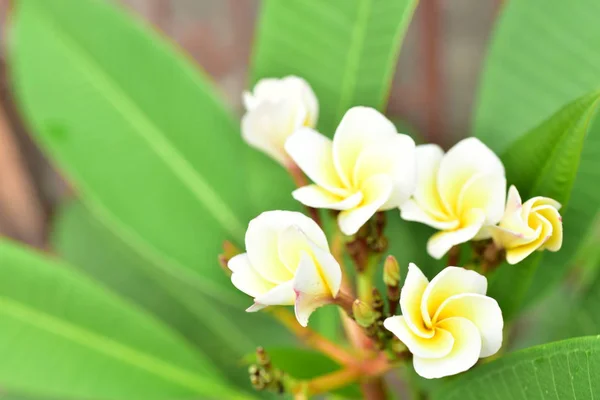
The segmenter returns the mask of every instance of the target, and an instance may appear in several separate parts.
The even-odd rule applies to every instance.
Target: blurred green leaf
[[[10,391],[65,398],[148,399],[196,395],[210,397],[219,392],[219,398],[246,398],[227,387],[208,359],[193,352],[191,347],[169,329],[85,278],[71,268],[13,244],[0,241],[0,343],[3,343],[0,367],[0,385]]]
[[[341,366],[323,354],[315,351],[296,348],[267,348],[267,352],[274,366],[289,374],[291,376],[298,379],[310,379],[340,370]],[[331,393],[354,399],[363,398],[359,387],[356,383],[334,391]],[[245,361],[249,364],[255,362],[255,354],[250,354],[245,357]]]
[[[541,400],[553,399],[568,400],[591,400],[600,396],[600,382],[597,378],[600,374],[600,336],[573,339],[542,345],[510,354],[484,365],[478,366],[471,370],[458,376],[451,378],[434,393],[432,399],[455,400],[473,399],[482,400],[488,399]]]
[[[508,182],[516,185],[524,199],[538,195],[550,197],[560,202],[566,208],[577,173],[580,162],[580,157],[591,123],[596,112],[600,98],[600,92],[593,92],[570,103],[561,109],[537,127],[522,136],[507,149],[502,157],[506,170]],[[507,318],[511,317],[518,310],[531,284],[542,257],[538,252],[517,265],[505,264],[498,268],[491,280],[490,294],[499,301]],[[552,268],[544,263],[540,268]]]
[[[322,132],[331,136],[344,113],[353,105],[364,105],[383,110],[386,103],[402,40],[418,0],[361,0],[355,1],[339,0],[317,1],[293,0],[264,0],[262,6],[255,43],[251,79],[253,83],[264,77],[279,77],[292,74],[302,77],[311,84],[320,102],[319,128]]]
[[[474,133],[499,154],[503,153],[523,134],[538,125],[558,108],[600,86],[600,54],[597,50],[600,45],[600,25],[595,22],[600,14],[600,4],[594,0],[582,0],[575,2],[567,2],[560,0],[532,0],[528,1],[510,1],[503,5],[503,10],[495,29],[480,86],[473,125]],[[600,122],[596,121],[590,130],[581,156],[581,160],[568,208],[563,216],[565,237],[561,252],[545,255],[542,268],[537,269],[525,301],[530,303],[539,298],[559,282],[573,262],[572,257],[578,252],[578,248],[590,231],[592,221],[596,219],[600,205],[600,192],[595,188],[600,180],[600,170],[597,166],[600,153]],[[595,247],[600,254],[600,246]]]
[[[242,162],[245,147],[240,138],[238,126],[208,82],[184,57],[174,52],[159,36],[104,1],[88,0],[24,0],[17,3],[14,18],[11,69],[17,98],[35,136],[79,190],[86,205],[112,232],[163,271],[198,291],[227,303],[240,304],[245,301],[216,266],[215,259],[223,239],[228,238],[241,242],[249,211]]]
[[[55,220],[52,242],[60,255],[87,274],[123,296],[133,301],[174,329],[178,331],[222,370],[230,381],[249,387],[247,370],[237,362],[241,356],[253,350],[264,342],[267,336],[270,345],[291,345],[296,341],[288,332],[266,314],[261,313],[247,314],[243,308],[233,308],[218,304],[196,293],[185,298],[179,293],[180,285],[170,277],[156,273],[160,271],[115,236],[79,203],[74,203],[62,208]],[[248,297],[248,305],[252,303]]]

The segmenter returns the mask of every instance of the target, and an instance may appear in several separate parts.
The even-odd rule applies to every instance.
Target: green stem
[[[362,272],[358,273],[357,278],[357,290],[358,298],[368,304],[372,304],[373,279],[378,265],[381,259],[381,254],[370,254],[368,259],[368,263],[366,268]]]

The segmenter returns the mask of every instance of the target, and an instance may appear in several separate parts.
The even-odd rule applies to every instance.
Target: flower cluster
[[[516,188],[511,186],[507,200],[505,171],[501,160],[477,138],[464,139],[445,153],[439,146],[431,144],[417,146],[409,136],[398,133],[393,123],[375,109],[355,106],[346,112],[331,139],[317,131],[318,101],[311,87],[303,79],[291,76],[281,79],[266,79],[258,82],[252,93],[244,93],[245,114],[241,125],[243,138],[252,146],[264,152],[291,171],[302,171],[314,183],[296,188],[292,197],[309,208],[334,210],[340,232],[354,240],[377,212],[398,209],[403,220],[420,222],[439,230],[427,242],[427,252],[438,260],[456,246],[469,241],[484,240],[505,253],[507,263],[516,264],[536,250],[558,251],[562,243],[562,222],[557,201],[543,197],[535,197],[523,203]],[[419,268],[412,263],[399,294],[399,266],[393,261],[386,264],[384,281],[389,288],[388,298],[395,303],[385,319],[380,297],[372,306],[357,299],[344,308],[365,329],[372,340],[385,342],[388,334],[377,330],[377,322],[401,341],[412,354],[415,369],[422,377],[435,378],[455,374],[471,368],[479,358],[495,354],[502,345],[503,317],[497,302],[486,295],[487,283],[485,275],[450,265],[429,282]],[[306,327],[312,311],[331,302],[342,306],[342,267],[330,251],[327,238],[318,223],[298,212],[268,211],[250,222],[245,238],[246,252],[232,257],[228,262],[232,282],[238,289],[254,298],[254,304],[246,311],[257,311],[267,306],[294,305],[297,322]],[[402,315],[394,317],[398,296]]]

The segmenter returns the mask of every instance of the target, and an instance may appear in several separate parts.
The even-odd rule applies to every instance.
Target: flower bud
[[[358,299],[353,302],[352,308],[355,321],[361,326],[365,328],[369,327],[375,322],[376,316],[374,310],[366,303]]]
[[[390,254],[386,259],[384,265],[384,269],[383,280],[386,286],[393,287],[398,287],[400,280],[400,268],[398,263],[395,257]]]

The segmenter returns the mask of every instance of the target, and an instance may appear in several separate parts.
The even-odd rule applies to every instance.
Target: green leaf
[[[475,368],[450,380],[433,394],[432,399],[455,400],[475,399],[480,400],[490,399],[535,400],[559,399],[564,400],[591,400],[600,396],[600,380],[597,379],[600,374],[600,336],[594,336],[568,340],[535,347],[510,354],[499,359]]]
[[[237,309],[218,304],[198,294],[191,295],[188,301],[179,294],[180,285],[168,277],[156,273],[159,269],[151,265],[140,255],[116,237],[97,219],[79,203],[73,203],[61,209],[55,220],[52,242],[58,253],[86,274],[142,307],[182,335],[222,370],[230,381],[245,386],[249,385],[247,370],[238,363],[239,358],[264,343],[266,336],[270,345],[290,345],[295,342],[291,335],[265,313],[246,314],[243,307]],[[248,297],[247,304],[252,303]]]
[[[292,74],[302,77],[311,84],[320,102],[319,128],[324,134],[332,135],[336,126],[347,109],[355,105],[369,106],[382,110],[385,106],[401,43],[417,3],[417,0],[362,0],[354,1],[340,0],[316,1],[294,0],[265,0],[263,4],[256,37],[251,76],[252,83],[264,77],[279,77]]]
[[[506,150],[502,158],[505,165],[508,183],[516,185],[524,199],[539,195],[553,198],[563,205],[561,211],[566,208],[577,173],[585,140],[598,107],[600,92],[596,91],[580,98],[568,104],[543,123],[518,139]],[[535,282],[535,274],[538,267],[543,269],[552,268],[552,262],[548,265],[542,261],[542,254],[536,253],[517,265],[502,264],[491,279],[490,294],[500,302],[506,317],[511,317],[518,309],[522,303],[532,282]],[[565,240],[571,233],[565,230]]]
[[[71,268],[8,242],[0,242],[0,343],[4,343],[0,368],[0,385],[10,391],[65,398],[150,399],[184,396],[210,396],[220,392],[228,398],[246,398],[227,388],[208,360],[195,353],[182,339],[164,326],[83,277]]]
[[[537,126],[560,107],[600,86],[600,55],[597,50],[600,45],[600,25],[592,23],[600,13],[600,4],[594,0],[582,0],[575,2],[565,2],[561,0],[539,0],[521,1],[516,0],[504,3],[501,16],[497,24],[481,81],[473,126],[474,133],[500,155],[525,133]],[[600,192],[594,189],[600,178],[600,169],[596,167],[600,149],[600,122],[596,121],[592,126],[584,145],[579,168],[567,210],[563,216],[565,237],[561,252],[546,255],[543,266],[537,270],[525,301],[530,303],[546,293],[561,280],[568,268],[573,265],[573,257],[591,229],[591,224],[599,215]],[[600,254],[600,246],[595,247]]]
[[[216,266],[215,258],[225,237],[241,242],[250,205],[246,202],[244,179],[239,167],[245,147],[240,138],[237,124],[214,93],[212,85],[182,56],[174,52],[162,38],[104,1],[90,0],[24,0],[17,3],[14,19],[11,65],[16,93],[22,110],[30,123],[35,136],[79,190],[85,203],[115,235],[149,259],[165,273],[187,284],[190,288],[228,303],[241,304],[243,298]]]
[[[340,370],[341,366],[323,354],[315,351],[295,348],[275,348],[267,348],[267,352],[273,365],[295,378],[304,380],[313,378]],[[356,399],[362,398],[361,392],[358,384],[352,384],[343,388],[331,392],[348,398]],[[248,364],[255,362],[255,354],[249,354],[244,358]]]

